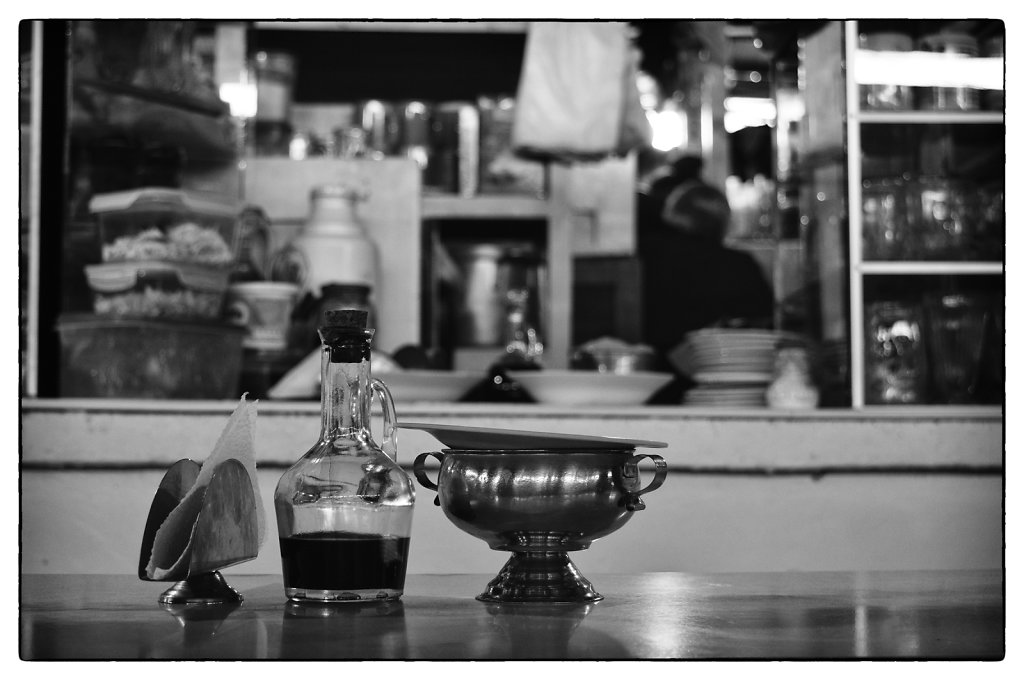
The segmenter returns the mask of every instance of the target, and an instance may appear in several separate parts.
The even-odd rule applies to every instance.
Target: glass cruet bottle
[[[414,501],[414,488],[410,478],[396,462],[397,441],[394,405],[386,385],[370,376],[370,344],[374,329],[366,329],[366,310],[325,310],[319,330],[322,343],[321,384],[322,427],[319,441],[282,475],[275,492],[274,501],[278,525],[286,597],[299,601],[338,601],[395,600],[401,597],[404,585]],[[370,428],[370,407],[374,394],[381,400],[384,421],[382,446],[374,442]]]

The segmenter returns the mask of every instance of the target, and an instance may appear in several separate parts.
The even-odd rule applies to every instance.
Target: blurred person
[[[646,187],[642,187],[637,200],[638,252],[642,265],[643,334],[645,342],[653,347],[662,358],[683,341],[686,334],[697,329],[715,326],[740,327],[771,327],[774,310],[773,290],[756,260],[748,253],[724,246],[724,240],[731,219],[731,210],[725,194],[701,179],[702,162],[698,157],[685,156],[672,163],[666,172],[658,173]],[[688,382],[677,380],[658,395],[657,403],[677,403]]]

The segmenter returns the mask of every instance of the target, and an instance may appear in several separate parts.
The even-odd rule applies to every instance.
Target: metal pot
[[[455,526],[487,542],[492,549],[509,551],[514,554],[478,600],[503,602],[526,601],[594,601],[602,599],[567,557],[566,552],[587,549],[593,540],[614,532],[645,506],[641,496],[661,486],[668,471],[663,457],[653,454],[635,454],[633,450],[576,450],[448,450],[422,453],[414,460],[414,474],[422,486],[439,492],[435,501]],[[645,488],[640,486],[638,463],[648,457],[656,466],[654,479]],[[424,463],[429,456],[438,459],[441,465],[436,484],[428,479]]]
[[[656,364],[656,358],[654,350],[649,347],[640,345],[615,347],[583,346],[574,353],[571,362],[573,368],[584,370],[594,370],[605,373],[624,374],[655,370]]]

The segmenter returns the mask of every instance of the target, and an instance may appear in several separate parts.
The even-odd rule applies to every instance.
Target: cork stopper
[[[330,363],[356,363],[370,359],[370,341],[375,331],[367,328],[368,314],[367,310],[343,309],[326,309],[321,316],[321,323],[318,330],[321,340],[330,350]]]
[[[366,329],[368,320],[368,313],[366,310],[346,309],[330,309],[324,311],[321,321],[321,327],[328,329],[354,329],[361,330]]]

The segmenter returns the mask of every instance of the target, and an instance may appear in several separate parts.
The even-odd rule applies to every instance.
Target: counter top
[[[327,607],[287,603],[279,577],[235,575],[228,569],[224,578],[245,597],[240,606],[171,612],[156,602],[169,583],[143,582],[130,575],[23,575],[21,582],[20,638],[22,659],[400,659],[404,660],[539,659],[1001,659],[1005,652],[1005,609],[1001,571],[803,572],[723,574],[649,573],[630,575],[597,574],[591,580],[606,599],[590,605],[493,605],[474,600],[492,575],[409,575],[401,602]]]

